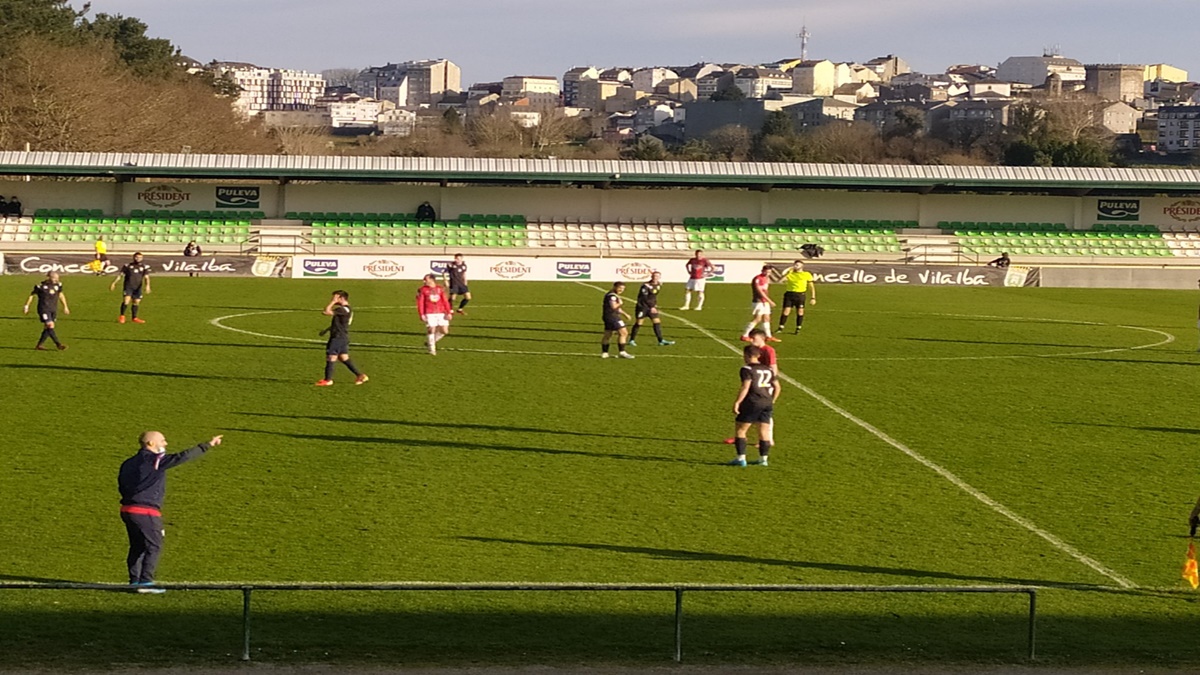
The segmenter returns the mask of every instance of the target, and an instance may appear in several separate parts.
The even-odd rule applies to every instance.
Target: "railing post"
[[[675,588],[675,652],[674,659],[677,663],[682,661],[682,626],[683,604],[683,588]]]
[[[1036,589],[1029,590],[1029,616],[1028,639],[1028,658],[1035,661],[1036,655]]]
[[[244,640],[243,651],[241,661],[251,661],[251,656],[250,648],[251,638],[250,618],[251,606],[251,587],[243,587],[243,622]]]

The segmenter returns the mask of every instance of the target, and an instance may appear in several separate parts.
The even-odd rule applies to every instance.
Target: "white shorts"
[[[686,291],[704,292],[706,283],[706,279],[701,279],[689,278],[686,284]]]
[[[755,302],[752,306],[752,315],[756,316],[765,315],[770,315],[772,312],[772,308],[770,304],[765,302]]]
[[[425,317],[425,321],[428,328],[443,327],[449,327],[449,321],[446,314],[439,313],[437,314],[427,314]]]

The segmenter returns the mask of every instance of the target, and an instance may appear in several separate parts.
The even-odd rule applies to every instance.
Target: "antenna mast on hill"
[[[810,32],[807,29],[806,25],[802,25],[802,30],[795,36],[801,41],[801,55],[800,53],[801,60],[807,60],[808,58],[807,53],[808,41],[811,36]]]

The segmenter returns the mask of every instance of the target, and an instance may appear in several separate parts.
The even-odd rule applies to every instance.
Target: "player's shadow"
[[[287,419],[306,419],[340,424],[344,423],[378,425],[395,425],[409,427],[419,427],[457,431],[462,430],[472,430],[492,432],[507,432],[537,434],[547,434],[553,436],[573,436],[663,442],[662,437],[649,437],[620,434],[551,429],[472,423],[412,421],[385,419],[308,415],[289,415],[259,412],[237,412],[238,415]],[[671,443],[715,445],[715,441],[707,440],[681,439],[672,438]]]
[[[90,583],[85,581],[64,579],[28,576],[0,574],[0,582],[6,581],[9,582],[24,582],[44,584],[61,583]]]
[[[488,340],[506,342],[524,342],[555,343],[559,344],[568,343],[576,344],[593,341],[575,340],[556,338],[539,338],[519,336],[484,334],[456,331],[451,333],[452,339],[457,341],[465,339],[472,340]],[[356,330],[355,335],[382,335],[415,338],[419,336],[424,338],[425,332],[374,330]],[[593,335],[598,335],[597,331],[589,331]],[[542,332],[557,332],[559,331],[547,330]],[[489,326],[481,330],[487,330],[493,327]],[[573,331],[560,331],[564,332],[575,332]]]
[[[576,456],[597,459],[612,459],[632,461],[679,464],[700,463],[691,460],[670,458],[646,455],[634,455],[618,453],[597,453],[557,448],[546,448],[488,443],[474,443],[451,439],[441,440],[343,435],[317,434],[271,431],[258,429],[230,428],[229,431],[287,437],[292,439],[339,443],[397,445],[414,449],[427,448],[436,448],[444,450],[492,451],[528,453],[559,456]]]
[[[1136,431],[1186,434],[1193,435],[1200,435],[1200,429],[1192,428],[1170,427],[1137,426],[1082,422],[1060,422],[1060,424],[1079,426],[1086,426],[1119,429],[1124,429]]]
[[[1139,365],[1161,365],[1172,366],[1195,367],[1200,366],[1200,362],[1178,361],[1168,361],[1149,359],[1107,358],[1099,356],[1094,357],[1068,357],[1069,360],[1086,361],[1093,361],[1103,363],[1125,363]]]
[[[485,328],[489,330],[514,331],[521,331],[543,333],[573,333],[591,335],[597,334],[599,330],[595,328],[590,330],[574,329],[565,329],[554,327],[547,327],[547,324],[531,326],[517,326],[499,325],[486,321],[482,321],[477,325],[481,328]],[[507,319],[503,323],[510,323]],[[557,321],[552,325],[557,326]],[[598,321],[595,325],[599,325]]]
[[[1089,349],[1121,349],[1121,347],[1055,343],[1033,342],[1016,340],[1012,341],[986,340],[972,340],[926,337],[902,337],[892,336],[885,339],[922,342],[1008,346],[1020,346]],[[851,337],[869,337],[867,336],[847,336]]]
[[[461,536],[456,539],[481,543],[492,543],[558,549],[578,549],[645,556],[657,560],[684,562],[711,562],[775,566],[799,570],[813,570],[924,579],[934,579],[950,581],[1065,588],[1077,590],[1106,590],[1111,587],[1057,581],[961,574],[931,570],[812,561],[787,560],[730,554],[647,547],[586,543],[554,542],[471,536]]]
[[[55,370],[69,372],[82,372],[104,374],[192,380],[288,382],[294,382],[286,379],[263,377],[241,377],[144,371],[125,369],[117,369],[77,366],[34,364],[2,364],[0,369],[33,370]]]
[[[229,347],[267,349],[273,350],[282,349],[295,349],[309,351],[319,348],[316,339],[308,347],[294,344],[280,344],[276,342],[255,344],[243,343],[230,343],[172,340],[162,340],[139,338],[104,338],[82,337],[76,341],[90,341],[129,343],[163,344],[170,345],[181,345],[205,347]]]

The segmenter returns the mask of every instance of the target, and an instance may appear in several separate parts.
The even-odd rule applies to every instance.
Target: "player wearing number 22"
[[[747,432],[751,426],[757,426],[759,459],[756,464],[767,466],[769,452],[773,444],[773,406],[780,393],[778,377],[771,367],[760,363],[762,349],[751,345],[743,349],[745,365],[740,370],[741,388],[733,406],[735,416],[735,444],[737,457],[729,463],[734,466],[746,466]]]

